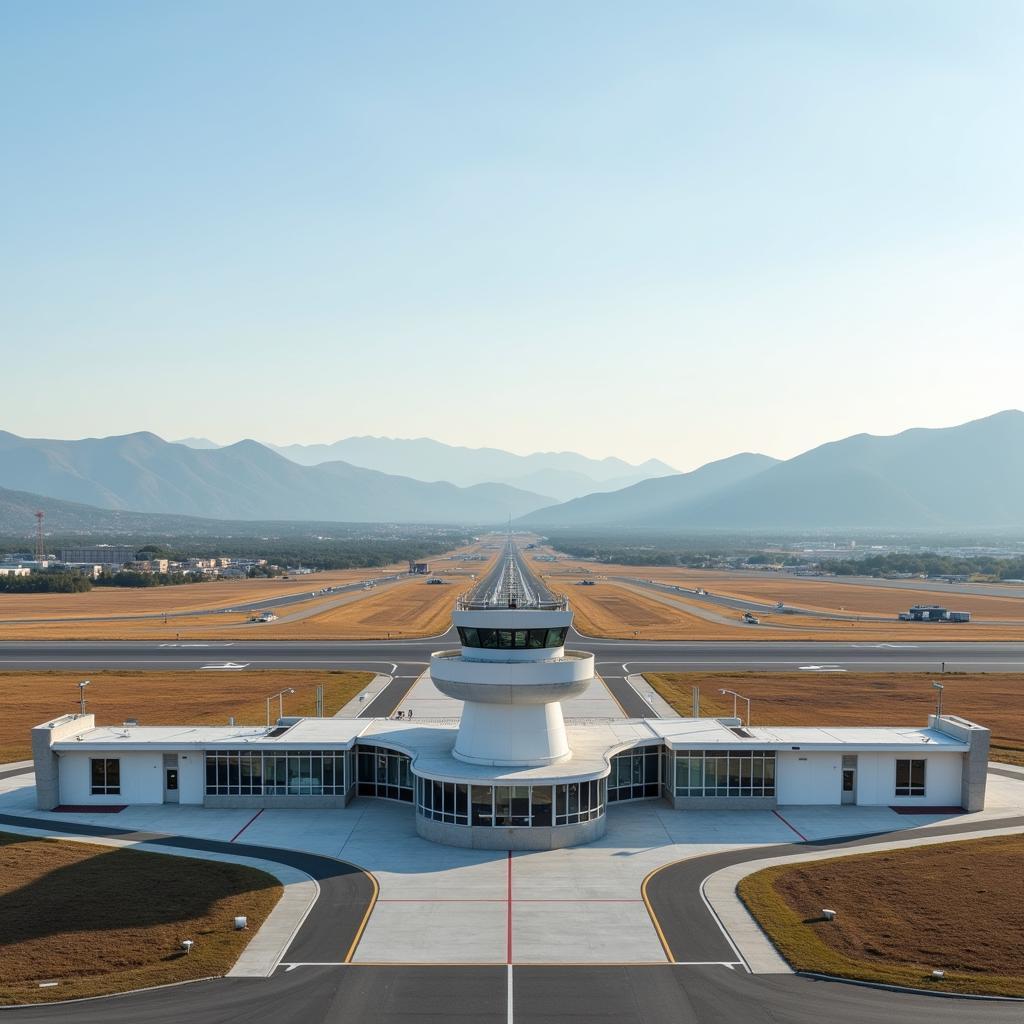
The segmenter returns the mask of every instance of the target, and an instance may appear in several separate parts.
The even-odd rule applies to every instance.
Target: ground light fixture
[[[822,918],[827,921],[834,921],[837,915],[836,911],[833,909],[824,908],[821,912]]]
[[[745,724],[749,727],[750,723],[750,712],[751,702],[749,698],[743,696],[732,690],[726,689],[720,689],[719,692],[722,695],[732,695],[734,699],[733,702],[733,718],[737,718],[737,700],[740,699],[744,700],[746,704],[746,720]]]
[[[270,714],[270,706],[273,699],[279,699],[279,717],[283,717],[283,696],[287,694],[295,694],[295,689],[288,687],[277,693],[266,698],[266,722],[268,729],[271,725]]]
[[[189,955],[194,945],[194,940],[186,939],[181,941],[181,947],[184,951],[186,955]]]
[[[84,717],[86,710],[85,688],[90,685],[90,680],[86,679],[81,681],[77,684],[80,691],[79,704],[80,702],[80,715]]]
[[[247,927],[247,916],[239,915],[234,918],[234,926],[235,930],[245,930]]]

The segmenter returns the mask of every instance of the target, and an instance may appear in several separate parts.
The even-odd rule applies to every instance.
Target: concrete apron
[[[284,888],[281,898],[245,948],[227,975],[231,977],[268,977],[273,974],[319,895],[319,885],[312,877],[293,867],[261,859],[201,850],[190,850],[147,842],[144,846],[132,841],[106,837],[75,836],[41,827],[37,829],[4,824],[3,831],[31,836],[40,836],[64,841],[115,848],[138,848],[142,851],[193,859],[235,863],[260,870],[277,878]]]
[[[794,972],[778,952],[736,893],[738,884],[743,878],[769,867],[839,858],[884,851],[1024,833],[1024,828],[1016,826],[1000,829],[990,829],[944,836],[911,837],[841,850],[827,850],[756,860],[729,866],[709,875],[702,884],[702,893],[736,952],[753,974],[790,974]]]

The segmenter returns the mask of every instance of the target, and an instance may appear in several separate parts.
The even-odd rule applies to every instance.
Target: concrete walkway
[[[907,837],[841,850],[825,850],[746,862],[721,869],[708,877],[701,886],[705,899],[711,906],[735,948],[752,973],[794,973],[738,896],[736,888],[742,879],[766,868],[894,850],[1022,833],[1024,829],[1018,826],[1002,829],[997,828],[945,836]]]

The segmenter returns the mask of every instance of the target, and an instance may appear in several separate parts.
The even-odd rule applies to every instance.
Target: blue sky
[[[451,443],[663,458],[684,469],[745,448],[785,456],[848,433],[948,424],[1024,404],[1024,192],[1019,183],[1024,157],[1024,10],[1018,2],[833,2],[515,3],[8,2],[0,8],[0,302],[6,383],[2,428],[29,435],[83,436],[151,429],[162,435],[320,442],[352,434],[429,435]]]

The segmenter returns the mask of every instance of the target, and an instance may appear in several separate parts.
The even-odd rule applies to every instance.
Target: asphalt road
[[[351,865],[293,851],[118,831],[114,829],[48,823],[49,828],[74,834],[121,835],[141,841],[203,849],[220,848],[297,866],[318,878],[322,894],[290,946],[281,968],[269,979],[219,979],[64,1005],[4,1008],[1,1020],[87,1024],[178,1024],[181,1020],[201,1024],[325,1024],[349,1020],[367,1024],[445,1024],[463,1021],[484,1024],[614,1024],[884,1024],[900,1019],[901,1024],[1020,1024],[1024,1011],[1020,1002],[968,1000],[902,993],[790,975],[752,975],[720,964],[736,958],[699,894],[704,877],[723,865],[813,848],[829,849],[877,841],[877,837],[732,851],[670,865],[652,878],[647,891],[677,963],[651,966],[596,965],[592,966],[368,965],[340,964],[369,901],[370,881]],[[920,834],[954,833],[979,827],[968,823],[958,826],[920,830]],[[3,815],[0,824],[38,827],[38,820]],[[1024,819],[993,822],[991,828],[1024,823]]]

